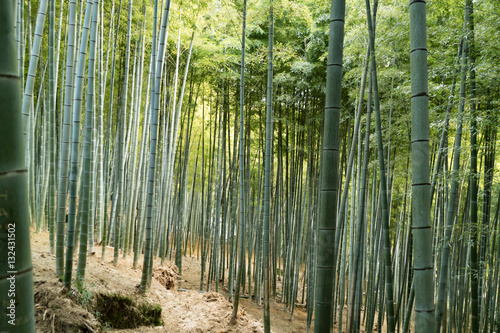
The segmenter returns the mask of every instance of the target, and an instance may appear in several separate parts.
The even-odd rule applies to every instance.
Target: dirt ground
[[[141,280],[142,264],[136,269],[132,268],[133,257],[129,255],[125,259],[121,254],[117,266],[113,265],[113,248],[107,247],[105,254],[105,260],[101,259],[101,248],[97,246],[95,255],[88,257],[84,285],[80,288],[76,288],[73,283],[72,289],[69,293],[57,278],[55,272],[55,257],[49,253],[49,236],[47,232],[37,233],[32,232],[32,257],[34,269],[35,301],[35,308],[37,324],[37,332],[57,333],[62,332],[179,332],[263,332],[262,315],[262,307],[248,299],[241,299],[238,318],[235,325],[229,324],[232,307],[221,288],[221,294],[214,292],[199,292],[200,264],[196,257],[183,256],[183,272],[179,287],[188,291],[178,291],[176,282],[177,267],[170,261],[161,267],[159,259],[155,260],[155,271],[150,290],[143,297],[139,292],[138,287]],[[138,303],[161,304],[163,325],[156,327],[141,327],[130,329],[111,329],[100,324],[94,309],[96,296],[100,294],[117,294],[126,295]],[[283,304],[271,300],[271,326],[274,333],[306,332],[306,309],[296,307],[293,320]],[[76,271],[77,261],[77,254],[73,266]]]
[[[221,287],[218,293],[214,292],[215,286],[211,286],[211,292],[199,292],[201,265],[195,255],[183,257],[182,276],[179,278],[177,267],[171,262],[160,263],[160,259],[155,259],[153,277],[151,287],[143,296],[138,289],[141,280],[143,258],[139,258],[139,268],[133,269],[133,255],[125,257],[121,254],[117,266],[113,264],[113,247],[106,247],[105,259],[101,259],[101,246],[96,246],[96,254],[87,257],[84,285],[78,288],[72,283],[72,290],[68,291],[58,279],[55,273],[55,256],[49,253],[49,234],[43,231],[39,233],[32,232],[32,257],[34,269],[34,282],[36,325],[38,333],[117,332],[127,333],[138,332],[170,332],[174,333],[215,332],[233,332],[252,333],[263,332],[263,307],[248,298],[241,298],[237,322],[233,325],[229,324],[233,304],[227,300],[227,289]],[[162,309],[161,318],[164,323],[160,326],[139,326],[127,329],[116,329],[101,323],[103,314],[98,311],[96,304],[100,295],[120,294],[127,297],[137,304],[132,309],[125,307],[119,311],[125,322],[136,323],[137,316],[129,314],[139,308],[139,304],[160,304]],[[284,304],[271,299],[271,331],[275,333],[287,333],[306,332],[307,307],[299,304],[295,309],[293,318]],[[73,264],[73,279],[76,275],[78,247],[75,254]],[[373,331],[379,333],[379,328],[374,326]],[[380,332],[385,333],[386,329],[385,324]],[[361,326],[360,333],[365,332],[365,327]],[[298,301],[302,299],[300,287]],[[338,330],[337,322],[333,330]],[[281,290],[280,281],[277,290]]]

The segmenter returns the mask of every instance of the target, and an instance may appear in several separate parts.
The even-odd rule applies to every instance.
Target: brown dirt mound
[[[68,293],[61,282],[34,281],[34,287],[35,309],[37,332],[46,332],[55,333],[59,332],[78,333],[92,333],[101,331],[101,326],[94,316],[89,312],[81,307]]]
[[[175,289],[177,288],[177,282],[179,277],[178,270],[176,266],[168,266],[166,267],[160,267],[154,270],[153,273],[153,277],[163,286],[168,290]]]
[[[204,293],[203,299],[207,302],[216,302],[220,300],[225,300],[225,299],[221,294],[214,292],[209,292],[205,294]]]

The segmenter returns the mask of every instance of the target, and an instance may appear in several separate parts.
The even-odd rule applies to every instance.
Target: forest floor
[[[229,322],[232,310],[232,303],[227,300],[227,289],[220,287],[220,292],[198,292],[200,283],[201,267],[200,262],[195,255],[183,257],[182,268],[182,277],[178,277],[177,268],[172,262],[166,261],[162,266],[159,259],[155,259],[153,277],[151,287],[143,297],[139,291],[143,259],[141,255],[137,269],[133,269],[133,256],[129,255],[124,258],[121,253],[117,265],[113,264],[113,247],[106,247],[104,261],[102,258],[102,246],[96,246],[94,255],[87,257],[85,278],[83,286],[77,287],[74,282],[69,293],[55,274],[55,256],[49,253],[49,233],[43,231],[39,233],[32,232],[31,240],[34,277],[35,310],[37,333],[113,332],[119,333],[145,332],[199,333],[208,332],[233,332],[252,333],[263,332],[263,307],[248,298],[241,298],[237,322],[232,326]],[[272,299],[270,303],[271,311],[271,331],[275,333],[287,333],[306,332],[307,311],[305,306],[296,306],[293,318],[285,305]],[[148,316],[135,314],[142,304],[160,304],[161,310],[162,326],[138,325],[139,320]],[[104,316],[119,317],[121,323],[137,327],[123,329],[111,328]],[[73,280],[76,274],[78,248],[75,248]],[[120,295],[121,300],[110,300],[106,295]],[[299,301],[303,291],[299,288]],[[359,332],[366,332],[363,325]],[[386,333],[385,325],[380,332]],[[213,283],[210,290],[216,290]],[[374,326],[373,331],[378,332],[378,328]],[[282,287],[278,281],[278,291]],[[333,330],[338,330],[336,322]]]
[[[229,324],[232,306],[224,294],[228,291],[220,289],[222,293],[210,292],[199,292],[200,263],[195,256],[183,256],[183,272],[179,287],[188,291],[178,291],[177,268],[173,263],[167,262],[161,267],[159,259],[155,260],[152,284],[145,296],[141,295],[138,289],[141,279],[143,258],[141,258],[137,269],[133,269],[133,256],[122,257],[121,253],[117,266],[113,264],[113,247],[106,247],[105,260],[101,259],[101,247],[96,247],[96,254],[88,257],[84,285],[77,288],[74,282],[69,293],[55,275],[55,257],[49,253],[49,236],[47,232],[32,233],[32,258],[34,269],[35,308],[37,332],[43,333],[76,332],[185,332],[263,332],[262,307],[250,299],[241,298],[238,319],[234,325]],[[102,317],[108,312],[106,307],[97,308],[98,300],[102,300],[105,295],[119,294],[127,297],[137,304],[114,304],[110,312],[118,313],[124,322],[135,323],[139,320],[136,315],[130,315],[131,311],[140,307],[138,304],[160,304],[162,309],[161,316],[163,324],[155,327],[147,326],[125,329],[116,329],[101,324],[97,317]],[[285,305],[271,300],[271,325],[273,333],[286,333],[305,332],[307,314],[305,308],[297,307],[292,321],[290,312],[286,310]],[[73,267],[76,271],[77,254],[75,254]]]

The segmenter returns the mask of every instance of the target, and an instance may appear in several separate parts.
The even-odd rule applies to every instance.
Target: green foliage
[[[89,286],[83,281],[77,280],[75,284],[76,289],[72,291],[74,292],[73,293],[76,298],[77,303],[81,305],[84,309],[91,310],[93,305],[94,297],[94,293],[92,289],[95,285],[96,284],[93,284]]]

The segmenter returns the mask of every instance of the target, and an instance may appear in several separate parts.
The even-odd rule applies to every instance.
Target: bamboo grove
[[[86,258],[101,247],[102,259],[112,257],[115,265],[125,256],[132,256],[134,269],[142,266],[141,292],[146,293],[151,283],[154,257],[174,261],[182,275],[183,256],[195,256],[202,266],[199,289],[222,292],[234,305],[231,321],[235,321],[240,297],[246,296],[263,305],[264,331],[271,330],[270,299],[286,304],[292,319],[297,304],[306,304],[308,327],[318,332],[372,332],[383,328],[390,332],[500,332],[500,224],[496,147],[499,104],[500,54],[496,38],[500,33],[500,4],[493,0],[394,0],[270,1],[74,0],[7,0],[0,5],[0,43],[13,46],[0,51],[0,100],[3,107],[0,155],[0,218],[4,191],[21,190],[9,213],[16,218],[18,243],[27,242],[29,222],[33,231],[48,230],[56,273],[68,289],[85,283]],[[28,246],[18,256],[19,283],[30,292],[31,262]],[[1,258],[0,292],[8,289],[7,258]],[[0,219],[2,250],[7,247],[9,219]],[[33,299],[24,299],[19,309],[27,319],[32,315]],[[34,320],[25,319],[30,331]]]

